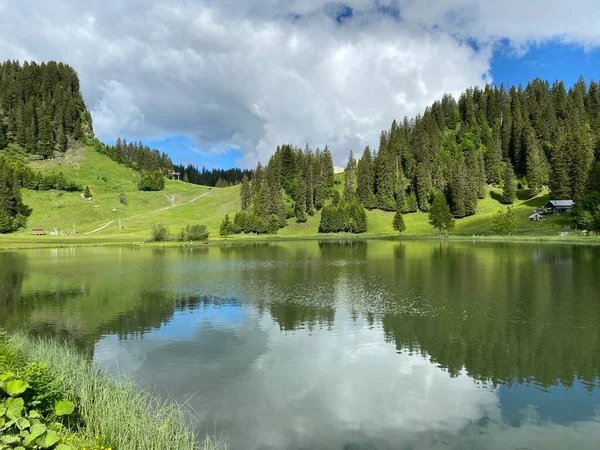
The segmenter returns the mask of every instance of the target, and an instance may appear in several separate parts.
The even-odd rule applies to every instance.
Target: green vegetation
[[[8,233],[16,230],[24,226],[27,218],[32,211],[23,203],[17,177],[12,169],[6,163],[3,158],[0,158],[0,233]]]
[[[501,210],[496,215],[493,219],[492,230],[499,235],[503,234],[507,234],[511,236],[515,233],[518,227],[518,219],[511,207],[507,207],[505,211]]]
[[[55,341],[34,339],[22,334],[16,334],[0,342],[0,368],[1,374],[0,403],[6,406],[0,406],[0,422],[4,422],[0,448],[49,448],[57,450],[82,449],[150,449],[161,450],[169,448],[186,449],[199,448],[192,433],[186,427],[184,413],[180,407],[170,402],[160,403],[148,394],[138,390],[128,380],[114,379],[104,374],[75,350]],[[205,450],[219,447],[209,439],[202,445]]]

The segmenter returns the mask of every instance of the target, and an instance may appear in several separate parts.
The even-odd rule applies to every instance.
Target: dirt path
[[[122,219],[122,222],[132,219],[140,217],[146,215],[153,214],[175,208],[181,206],[190,204],[205,196],[209,195],[211,191],[208,191],[188,201],[175,205],[165,207],[152,211],[138,214]],[[109,226],[115,222],[115,219],[91,231],[84,233],[85,235],[95,233]]]
[[[99,227],[94,230],[84,233],[83,234],[85,235],[94,233],[99,231],[107,227],[116,221],[113,220]]]

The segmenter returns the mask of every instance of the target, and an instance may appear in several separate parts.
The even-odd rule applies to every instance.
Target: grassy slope
[[[49,231],[55,227],[60,231],[72,231],[74,223],[79,234],[77,243],[100,243],[108,241],[143,241],[149,237],[152,224],[156,222],[165,223],[175,235],[184,225],[202,223],[208,226],[212,238],[218,238],[219,224],[225,214],[233,215],[239,208],[239,187],[209,189],[205,187],[168,180],[163,192],[139,192],[136,185],[139,175],[134,171],[118,164],[89,148],[70,150],[63,159],[31,163],[33,168],[44,173],[62,171],[83,186],[89,185],[94,199],[89,202],[82,199],[79,193],[63,193],[59,195],[54,191],[43,192],[23,190],[24,201],[34,209],[26,229],[12,235],[0,237],[6,245],[31,242],[51,242],[57,245],[75,243],[72,237],[54,237],[34,238],[30,235],[32,227],[41,227]],[[518,201],[513,205],[519,218],[519,235],[533,235],[558,236],[560,229],[569,226],[569,217],[548,217],[545,223],[530,223],[527,219],[534,208],[548,202],[547,194],[525,201]],[[473,217],[457,220],[453,234],[466,236],[477,235],[491,235],[491,220],[496,212],[504,206],[494,198],[501,190],[489,190],[485,199],[479,202],[479,213]],[[317,236],[320,217],[319,212],[303,224],[296,223],[294,219],[289,220],[287,226],[278,233],[280,238],[307,238]],[[393,213],[380,211],[368,211],[368,231],[365,236],[394,235],[391,225]],[[427,213],[405,214],[406,236],[434,236],[438,233],[429,225]],[[175,196],[174,204],[179,206],[168,210],[156,211],[172,205],[166,197]],[[336,188],[341,192],[343,188],[343,174],[338,174]],[[100,231],[87,235],[83,234],[109,223],[114,222]],[[119,193],[126,194],[128,204],[124,205],[119,202]],[[254,236],[233,236],[228,239],[254,239]],[[123,229],[118,229],[118,218],[122,219]],[[192,203],[185,202],[206,194]]]

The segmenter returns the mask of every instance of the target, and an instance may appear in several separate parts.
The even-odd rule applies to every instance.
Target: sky
[[[336,165],[343,165],[350,149],[360,153],[366,144],[376,148],[381,130],[389,128],[392,120],[419,113],[445,92],[458,96],[465,88],[475,85],[525,83],[532,78],[563,79],[570,85],[582,74],[587,81],[600,72],[600,11],[595,0],[530,0],[525,3],[519,0],[347,0],[341,3],[319,0],[91,0],[0,0],[0,54],[3,59],[64,61],[79,72],[83,96],[93,117],[96,136],[108,143],[120,136],[130,140],[141,140],[168,153],[175,162],[210,167],[254,167],[258,161],[266,162],[279,143],[331,148]]]

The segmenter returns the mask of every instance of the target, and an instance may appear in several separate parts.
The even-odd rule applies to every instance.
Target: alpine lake
[[[190,413],[190,424],[200,435],[217,435],[231,450],[518,449],[600,449],[600,246],[556,244],[386,240],[382,241],[301,241],[179,248],[71,248],[0,252],[0,328],[66,339],[115,376],[129,376],[141,386],[162,397],[182,402]]]

